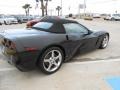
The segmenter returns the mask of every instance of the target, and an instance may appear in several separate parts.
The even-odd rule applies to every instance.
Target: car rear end
[[[34,20],[28,21],[26,25],[27,28],[30,28],[37,23],[41,21],[36,19]]]
[[[11,64],[15,65],[17,62],[17,56],[16,55],[17,51],[14,43],[10,40],[3,37],[2,37],[0,42],[1,46],[1,50],[3,54],[7,57],[7,61]]]
[[[36,68],[36,61],[38,57],[38,52],[37,52],[33,50],[32,52],[32,48],[30,51],[30,48],[23,48],[21,43],[20,45],[20,41],[18,45],[17,42],[13,40],[11,40],[3,36],[1,37],[0,38],[1,38],[0,41],[1,50],[3,54],[6,58],[5,60],[10,63],[10,64],[15,66],[16,67],[21,71],[26,71],[31,70],[35,68]],[[21,51],[19,50],[20,48],[21,50]],[[25,50],[22,50],[23,49]]]

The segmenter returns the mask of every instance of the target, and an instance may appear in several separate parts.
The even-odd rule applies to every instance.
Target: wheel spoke
[[[50,71],[51,70],[52,64],[50,62],[49,65],[47,69],[47,71]]]
[[[50,62],[50,59],[44,59],[44,62]]]
[[[54,49],[52,52],[52,57],[56,56],[54,54]]]
[[[108,43],[108,36],[105,36],[102,43],[103,47],[106,47]]]
[[[59,54],[58,56],[54,57],[55,60],[60,59],[61,55]]]
[[[55,61],[54,60],[54,64],[57,68],[58,67],[58,63]]]

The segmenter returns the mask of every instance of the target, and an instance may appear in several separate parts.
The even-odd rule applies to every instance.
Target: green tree
[[[58,5],[56,9],[58,12],[58,17],[60,14],[60,10],[63,9],[59,6]]]
[[[21,7],[26,10],[25,11],[26,16],[29,15],[29,12],[31,8],[32,8],[30,4],[25,4],[25,5]]]

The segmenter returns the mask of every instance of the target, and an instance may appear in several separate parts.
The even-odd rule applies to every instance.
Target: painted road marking
[[[111,86],[113,90],[120,90],[120,77],[114,77],[110,78],[106,79],[106,80],[110,86]]]
[[[112,62],[120,62],[120,59],[111,59],[109,60],[103,60],[91,61],[78,62],[74,62],[66,63],[64,64],[71,64],[69,65],[73,64],[71,65],[75,64],[78,65],[76,64],[80,65],[83,64],[81,65],[86,64],[91,64],[100,63],[107,62],[105,63],[109,62],[107,63]],[[16,70],[16,68],[2,68],[4,69],[0,69],[0,73],[2,71],[7,71]]]
[[[16,68],[2,68],[4,69],[0,69],[0,72],[5,71],[9,71],[16,70]]]
[[[69,62],[66,64],[92,64],[97,63],[101,63],[106,62],[104,63],[115,62],[120,62],[120,59],[110,59],[108,60],[100,60],[92,61],[88,61],[76,62]]]

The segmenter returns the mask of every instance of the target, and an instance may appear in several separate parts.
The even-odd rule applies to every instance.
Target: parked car
[[[21,22],[24,23],[28,22],[29,20],[27,16],[20,16]]]
[[[40,19],[34,19],[36,20],[31,20],[27,22],[26,27],[26,28],[30,28],[37,23],[40,22]]]
[[[46,17],[42,17],[38,16],[40,17],[36,16],[38,17],[34,17],[35,19],[28,21],[26,25],[26,28],[30,28],[37,23],[40,22],[41,19]]]
[[[60,69],[60,68],[63,63],[64,62],[70,60],[79,49],[81,52],[85,52],[91,50],[97,49],[98,48],[103,49],[107,47],[109,40],[109,33],[105,31],[97,31],[97,32],[89,30],[88,28],[82,25],[76,21],[64,19],[61,19],[57,17],[47,17],[42,19],[41,20],[41,21],[33,26],[31,29],[23,29],[7,30],[3,33],[0,33],[0,36],[2,40],[2,51],[4,55],[8,58],[8,62],[16,66],[19,70],[24,71],[34,69],[37,67],[43,72],[46,74],[51,74],[55,72]]]
[[[78,17],[75,15],[73,15],[72,18],[75,19]]]
[[[0,15],[0,22],[1,26],[3,24],[9,24],[10,20],[5,17],[4,15]]]
[[[13,15],[14,18],[16,18],[19,24],[22,24],[23,22],[22,16],[18,15]]]
[[[66,15],[65,18],[69,18],[69,15]]]
[[[8,19],[10,22],[10,24],[17,24],[18,22],[18,20],[12,16],[5,16],[7,20]]]
[[[34,19],[33,16],[29,16],[21,15],[13,15],[15,19],[16,18],[18,21],[18,23],[22,24],[20,23],[25,23],[29,21]]]
[[[17,24],[18,23],[17,19],[12,16],[1,15],[0,18],[1,25],[2,24],[8,25],[13,24]]]
[[[93,18],[101,18],[101,15],[96,13],[97,14],[93,14]]]
[[[0,25],[4,24],[4,19],[3,21],[2,16],[0,16]]]
[[[110,20],[114,21],[117,20],[115,21],[120,20],[120,14],[111,14],[109,15],[103,19],[106,20]]]
[[[85,15],[87,16],[84,16],[84,20],[91,20],[89,21],[93,20],[93,17],[89,15]]]

